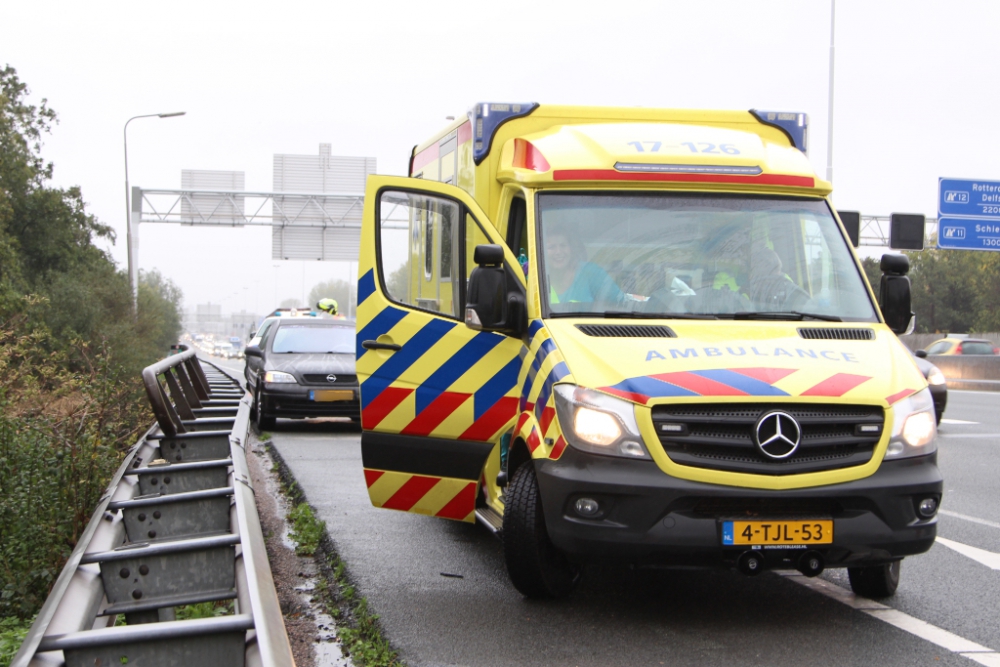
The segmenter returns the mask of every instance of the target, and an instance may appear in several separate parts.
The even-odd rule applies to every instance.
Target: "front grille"
[[[805,339],[818,340],[874,340],[875,336],[873,330],[865,328],[798,328],[799,336]]]
[[[652,410],[652,419],[662,445],[672,461],[680,465],[728,471],[774,475],[798,474],[861,465],[869,461],[880,438],[884,421],[883,410],[876,406],[854,405],[776,404],[685,404],[655,406]],[[754,443],[754,431],[759,418],[774,408],[795,417],[801,429],[801,439],[798,449],[786,459],[772,459],[760,452]],[[876,432],[862,431],[863,426],[877,426]]]
[[[586,335],[594,337],[652,338],[676,338],[675,332],[667,326],[659,325],[617,325],[595,324],[580,324],[576,327]]]
[[[351,385],[357,385],[357,376],[353,374],[343,374],[331,373],[336,376],[336,382],[330,382],[326,379],[329,374],[303,374],[303,379],[305,383],[326,385],[330,386]]]

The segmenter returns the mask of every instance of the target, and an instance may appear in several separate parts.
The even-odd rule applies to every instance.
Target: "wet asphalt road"
[[[806,578],[769,573],[751,579],[726,571],[636,571],[591,567],[577,591],[565,601],[526,601],[507,581],[500,543],[482,527],[370,507],[362,474],[359,433],[347,423],[280,421],[273,432],[274,443],[323,520],[358,589],[381,619],[388,639],[408,665],[796,665],[1000,665],[1000,570],[1000,521],[997,477],[1000,469],[1000,427],[1000,393],[951,392],[938,446],[947,487],[938,532],[956,548],[937,543],[928,554],[903,561],[901,588],[885,609],[865,612],[801,584]],[[863,600],[851,600],[845,571],[834,570],[819,577],[854,606],[871,606]],[[982,552],[959,553],[964,544]]]

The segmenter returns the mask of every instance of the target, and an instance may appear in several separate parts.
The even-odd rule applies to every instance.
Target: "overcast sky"
[[[183,118],[137,120],[129,126],[130,183],[148,188],[179,188],[181,169],[244,170],[247,190],[271,190],[274,153],[316,154],[319,143],[331,143],[333,155],[376,156],[379,173],[405,175],[410,149],[479,100],[594,105],[806,111],[810,116],[810,158],[818,174],[826,175],[830,0],[600,2],[565,1],[365,2],[49,2],[38,0],[0,0],[0,63],[14,66],[37,102],[45,96],[61,120],[42,150],[55,167],[56,186],[81,185],[90,211],[119,232],[112,256],[125,266],[125,205],[122,127],[131,115],[184,110]],[[1000,179],[997,98],[991,73],[1000,59],[1000,1],[838,0],[836,22],[834,205],[871,214],[912,212],[935,216],[938,176]],[[148,224],[141,227],[140,267],[158,269],[182,287],[187,307],[210,301],[229,309],[267,310],[285,297],[302,297],[318,281],[345,277],[357,267],[325,262],[272,262],[269,229],[208,229]]]

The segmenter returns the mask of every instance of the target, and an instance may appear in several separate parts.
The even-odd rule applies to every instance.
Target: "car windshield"
[[[972,354],[993,355],[993,344],[986,341],[965,341],[962,345],[962,354]]]
[[[636,193],[544,193],[538,197],[542,284],[547,313],[553,316],[711,317],[749,319],[816,319],[838,321],[876,321],[876,315],[857,265],[825,201],[819,199]]]
[[[272,346],[272,352],[281,354],[285,353],[322,354],[355,353],[354,331],[351,327],[336,326],[294,325],[286,324],[277,329]]]

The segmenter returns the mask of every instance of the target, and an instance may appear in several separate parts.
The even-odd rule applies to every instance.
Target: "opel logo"
[[[801,436],[801,428],[798,423],[791,415],[781,411],[766,412],[758,421],[755,430],[755,442],[758,448],[766,457],[777,460],[785,459],[794,454],[800,444]]]
[[[337,376],[333,374],[328,374],[326,377],[326,381],[332,383],[336,382],[337,378]]]

